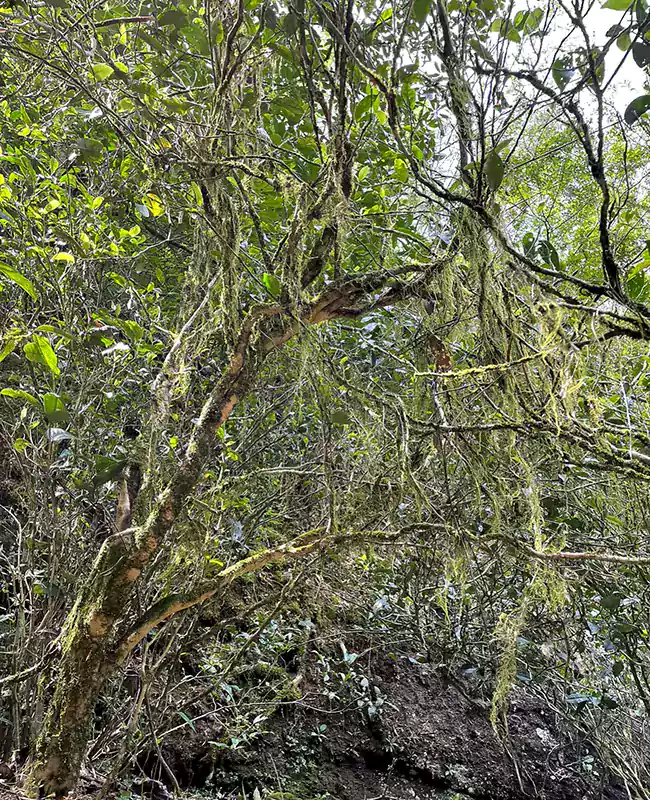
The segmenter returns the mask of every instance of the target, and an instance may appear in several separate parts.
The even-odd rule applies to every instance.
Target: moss
[[[274,792],[268,795],[268,800],[321,800],[325,795],[314,796],[310,795],[309,797],[302,796],[289,791],[281,791],[279,792]]]
[[[323,782],[319,765],[313,761],[309,761],[300,767],[299,772],[285,781],[285,794],[290,794],[294,800],[316,800],[329,796],[322,793],[323,786]]]

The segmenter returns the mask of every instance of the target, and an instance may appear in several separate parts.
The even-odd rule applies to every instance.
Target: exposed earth
[[[626,790],[603,768],[588,742],[577,742],[562,734],[547,710],[518,690],[513,696],[509,712],[507,745],[496,736],[490,723],[488,703],[472,699],[461,684],[444,680],[431,665],[374,654],[372,668],[372,681],[364,709],[354,702],[343,713],[331,707],[309,669],[301,678],[302,700],[282,703],[265,725],[267,733],[245,748],[219,751],[215,761],[214,749],[207,744],[218,735],[209,721],[197,722],[193,733],[184,730],[167,741],[162,752],[183,789],[224,797],[269,797],[273,800],[307,800],[324,797],[352,800],[462,798],[489,800],[515,800],[534,797],[548,800],[627,799]],[[150,775],[166,780],[153,753],[145,766]],[[381,707],[373,716],[368,712]]]

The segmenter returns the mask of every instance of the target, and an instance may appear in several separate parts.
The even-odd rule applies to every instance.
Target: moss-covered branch
[[[152,630],[158,625],[181,611],[202,603],[220,594],[234,581],[248,574],[259,571],[270,564],[299,559],[319,550],[332,550],[347,544],[363,541],[381,541],[390,542],[398,539],[415,526],[409,527],[396,532],[382,531],[367,531],[353,532],[331,536],[322,534],[322,529],[310,531],[276,548],[269,548],[239,561],[223,569],[208,583],[204,584],[193,592],[177,593],[163,598],[156,603],[135,623],[119,645],[118,661],[122,662],[136,645]]]

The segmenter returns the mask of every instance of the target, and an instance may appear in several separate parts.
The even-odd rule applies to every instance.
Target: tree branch
[[[417,525],[408,527],[398,532],[380,531],[364,531],[333,535],[323,535],[321,529],[309,531],[282,545],[259,552],[233,564],[217,573],[212,580],[192,592],[173,594],[159,600],[136,622],[123,638],[118,649],[118,662],[122,663],[134,647],[147,636],[149,632],[163,622],[181,611],[200,604],[222,593],[232,583],[248,574],[259,571],[270,564],[299,559],[316,551],[329,549],[359,541],[394,541]]]

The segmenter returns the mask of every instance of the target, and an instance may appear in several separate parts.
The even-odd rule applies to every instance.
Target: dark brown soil
[[[521,694],[514,697],[508,721],[509,739],[505,746],[493,732],[485,705],[471,699],[463,687],[446,681],[431,666],[374,655],[372,681],[384,699],[381,714],[373,719],[354,705],[342,713],[324,698],[316,676],[304,681],[304,700],[283,706],[266,724],[268,733],[245,750],[222,751],[214,765],[204,742],[215,735],[199,728],[193,738],[185,732],[180,741],[167,743],[166,758],[184,785],[208,783],[203,791],[224,793],[220,796],[242,797],[241,789],[249,799],[256,789],[270,791],[273,800],[306,800],[326,796],[341,800],[459,798],[491,800],[521,800],[532,797],[547,800],[588,800],[598,798],[622,800],[627,794],[608,777],[587,743],[570,742],[543,708]]]

